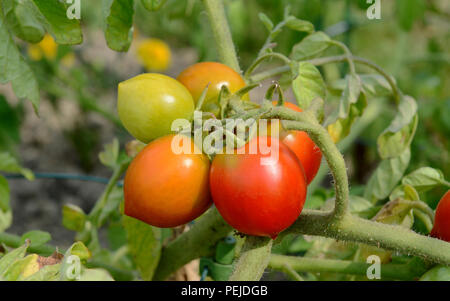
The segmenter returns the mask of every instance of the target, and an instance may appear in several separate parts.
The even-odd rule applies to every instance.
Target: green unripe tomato
[[[157,138],[170,134],[172,122],[177,119],[191,119],[194,111],[194,101],[190,93],[181,83],[174,79],[161,74],[148,73],[142,74],[120,83],[118,87],[118,113],[121,121],[130,134],[142,142],[147,143]]]

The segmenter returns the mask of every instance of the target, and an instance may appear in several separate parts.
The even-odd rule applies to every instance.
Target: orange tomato
[[[247,85],[241,76],[241,75],[229,67],[223,64],[214,62],[203,62],[192,65],[180,73],[177,79],[179,81],[189,90],[193,97],[196,104],[207,85],[209,84],[207,95],[202,107],[203,111],[211,112],[217,115],[219,111],[218,97],[221,90],[222,86],[226,85],[233,94]],[[243,98],[248,100],[248,94]]]
[[[175,135],[169,135],[157,139],[149,144],[134,158],[127,171],[124,182],[124,194],[125,202],[124,211],[126,215],[133,217],[153,226],[166,228],[179,226],[187,223],[198,217],[210,207],[211,201],[208,182],[210,163],[206,155],[193,153],[194,150],[198,150],[191,138],[183,136],[182,143],[189,146],[193,152],[189,154],[175,154],[172,150],[172,142]]]

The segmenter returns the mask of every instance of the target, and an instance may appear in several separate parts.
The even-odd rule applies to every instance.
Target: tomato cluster
[[[214,113],[219,109],[218,99],[221,88],[225,84],[233,94],[245,86],[245,82],[238,73],[226,66],[218,63],[199,63],[188,68],[179,75],[178,80],[159,74],[143,74],[119,84],[118,103],[119,115],[126,129],[137,139],[148,144],[133,160],[127,171],[124,182],[125,214],[157,227],[174,227],[185,224],[197,218],[209,208],[213,202],[226,222],[239,231],[248,235],[276,237],[279,233],[291,225],[299,216],[305,203],[307,186],[315,176],[320,165],[322,156],[320,151],[305,132],[280,130],[278,134],[270,136],[270,131],[260,132],[243,146],[235,148],[232,152],[217,153],[211,162],[191,137],[173,133],[171,125],[174,120],[181,118],[192,119],[195,104],[208,85],[208,91],[202,109]],[[187,146],[188,152],[180,152],[173,150],[181,144]],[[296,105],[286,104],[291,109],[301,111]],[[242,99],[248,101],[248,95]]]

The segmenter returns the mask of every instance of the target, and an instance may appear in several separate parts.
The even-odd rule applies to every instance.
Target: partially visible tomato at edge
[[[283,143],[287,145],[296,155],[302,164],[305,172],[308,184],[310,184],[315,177],[320,167],[322,158],[322,154],[320,150],[316,145],[311,139],[306,132],[302,131],[288,131],[281,129],[279,136]],[[302,111],[299,107],[291,103],[285,102],[284,106],[298,112]],[[270,135],[270,122],[268,122],[268,130],[267,134]],[[274,100],[273,105],[275,105],[278,103]]]
[[[436,209],[435,220],[433,229],[431,233],[431,236],[450,242],[450,191],[449,189],[441,199]]]
[[[248,235],[263,236],[268,236],[275,239],[279,233],[289,227],[299,216],[303,208],[306,197],[307,185],[303,169],[299,161],[293,152],[276,138],[272,137],[257,137],[244,146],[245,154],[217,154],[213,161],[210,173],[210,187],[213,200],[218,210],[227,223],[237,230]],[[269,154],[263,154],[260,147],[266,145],[274,149],[278,149],[279,154],[278,158]],[[256,145],[258,151],[252,154],[248,152]]]
[[[209,191],[209,175],[210,161],[205,154],[175,154],[172,150],[172,141],[176,135],[168,135],[155,140],[146,146],[134,159],[127,170],[124,182],[124,195],[125,203],[124,210],[125,214],[157,227],[176,227],[187,223],[198,217],[208,209],[212,203]],[[196,147],[191,138],[180,135],[182,143],[187,143],[193,152]]]
[[[208,86],[208,91],[201,110],[213,113],[217,115],[219,112],[219,108],[218,99],[222,86],[226,85],[231,92],[234,93],[247,85],[241,76],[241,75],[229,67],[223,64],[215,62],[202,62],[190,66],[180,73],[177,79],[180,82],[189,90],[193,97],[195,102],[197,103],[205,88]],[[243,99],[248,101],[248,95],[244,95]]]

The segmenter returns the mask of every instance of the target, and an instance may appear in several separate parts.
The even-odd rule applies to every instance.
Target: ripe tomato
[[[137,139],[145,143],[157,138],[170,134],[171,130],[172,122],[177,119],[191,119],[194,111],[194,101],[188,90],[184,86],[174,79],[164,75],[147,73],[135,77],[120,83],[118,87],[118,114],[125,128]]]
[[[450,190],[445,194],[440,201],[436,210],[434,226],[431,235],[434,237],[450,242]]]
[[[306,132],[300,131],[289,131],[281,130],[279,135],[282,142],[288,146],[296,155],[302,164],[305,172],[308,185],[314,179],[320,167],[321,162],[322,158],[322,154],[320,150],[310,138]],[[302,111],[299,107],[291,103],[285,102],[285,106],[289,108],[298,112]],[[268,135],[270,135],[270,122],[268,122]],[[277,101],[272,103],[276,105]]]
[[[229,67],[223,64],[214,62],[203,62],[192,65],[180,73],[177,79],[179,81],[189,90],[193,97],[195,102],[197,102],[205,88],[209,83],[208,91],[202,107],[202,111],[211,112],[217,115],[219,111],[218,97],[221,89],[225,84],[232,93],[236,92],[247,85],[241,76],[241,75]],[[248,100],[248,94],[243,98]]]
[[[268,236],[274,238],[282,231],[288,227],[298,218],[303,208],[306,196],[307,185],[304,173],[301,165],[293,152],[276,138],[270,137],[257,137],[238,151],[245,151],[245,154],[217,154],[213,161],[210,173],[210,187],[213,200],[218,210],[227,223],[242,233],[259,236]],[[261,145],[270,147],[270,149],[278,151],[278,158],[262,150]],[[249,153],[253,148],[257,148],[257,152]]]
[[[189,154],[175,154],[172,150],[172,142],[175,135],[169,135],[160,138],[150,143],[134,158],[127,171],[124,182],[125,214],[157,227],[175,227],[190,222],[206,211],[212,203],[210,198],[208,180],[210,163],[208,158],[203,154],[197,154],[193,152]],[[182,142],[189,146],[192,151],[198,150],[191,138],[183,136]]]

